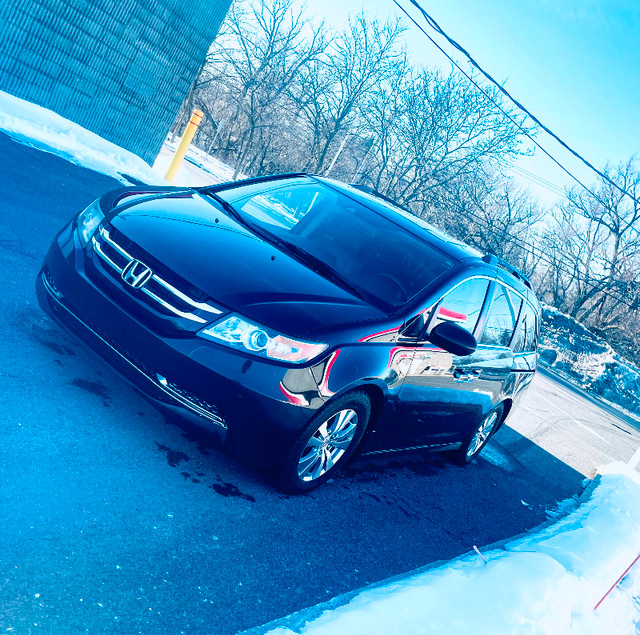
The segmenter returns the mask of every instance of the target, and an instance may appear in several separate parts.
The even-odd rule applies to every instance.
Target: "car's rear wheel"
[[[278,484],[281,489],[289,493],[299,493],[311,490],[324,483],[343,467],[356,450],[365,432],[371,414],[371,402],[364,392],[357,391],[348,394],[331,402],[317,412],[292,447],[278,474]]]
[[[461,465],[465,465],[475,460],[483,450],[492,434],[495,432],[501,423],[504,409],[501,403],[500,405],[486,415],[460,448],[452,455],[455,462]]]

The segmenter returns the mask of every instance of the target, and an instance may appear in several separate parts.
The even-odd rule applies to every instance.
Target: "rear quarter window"
[[[515,352],[534,352],[537,348],[538,320],[537,312],[526,301],[523,307],[522,314],[514,340],[512,347]]]

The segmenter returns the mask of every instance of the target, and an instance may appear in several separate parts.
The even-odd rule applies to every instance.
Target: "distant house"
[[[0,90],[46,107],[142,157],[148,162],[153,161],[228,10],[231,0],[1,0],[0,5]]]

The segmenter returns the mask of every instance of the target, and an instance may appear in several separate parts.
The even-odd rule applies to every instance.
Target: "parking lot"
[[[640,445],[640,433],[619,418],[545,376],[538,375],[521,406],[476,464],[461,469],[438,455],[357,461],[341,476],[308,496],[287,497],[271,489],[258,474],[246,469],[218,450],[214,439],[200,429],[164,417],[79,344],[59,331],[36,306],[34,279],[51,238],[67,219],[116,182],[0,136],[0,267],[3,292],[0,300],[4,329],[0,349],[3,414],[0,430],[0,590],[2,601],[0,628],[9,632],[236,633],[336,595],[437,560],[450,558],[540,524],[558,501],[582,491],[584,481],[601,463],[629,459]]]

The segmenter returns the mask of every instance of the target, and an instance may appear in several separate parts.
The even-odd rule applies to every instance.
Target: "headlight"
[[[261,356],[287,362],[302,363],[317,357],[327,348],[327,344],[306,342],[292,339],[283,335],[275,333],[264,327],[247,321],[239,316],[232,316],[210,325],[198,332],[198,336]]]
[[[98,199],[96,200],[77,216],[76,223],[79,238],[82,245],[84,248],[86,246],[96,231],[99,225],[105,217],[101,210]]]

